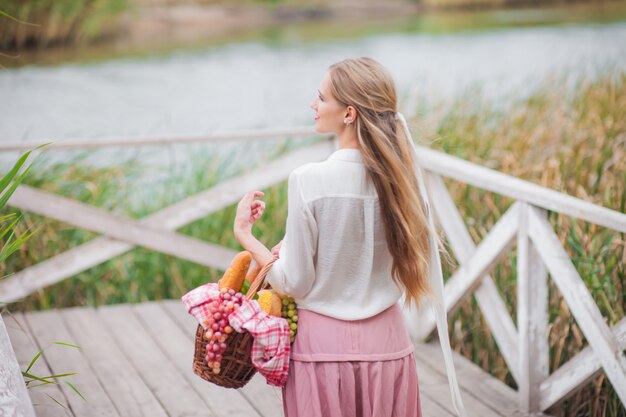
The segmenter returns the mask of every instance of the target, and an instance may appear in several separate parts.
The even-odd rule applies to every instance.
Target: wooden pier
[[[51,384],[28,389],[37,416],[112,417],[204,416],[211,417],[278,417],[283,415],[281,389],[268,385],[259,373],[242,389],[225,389],[204,381],[193,373],[192,366],[196,320],[187,313],[179,299],[133,305],[125,304],[106,306],[97,309],[80,307],[57,310],[2,315],[21,369],[26,369],[31,360],[41,349],[45,351],[30,371],[37,376],[78,372],[64,379],[72,383],[86,399],[84,401],[67,383]],[[517,393],[469,361],[455,354],[456,367],[466,407],[470,416],[491,417],[508,417],[524,415],[517,409]],[[439,345],[420,344],[415,349],[423,417],[452,417],[451,399]],[[81,348],[54,344],[54,342],[68,343]],[[55,403],[53,398],[65,405],[67,410]]]

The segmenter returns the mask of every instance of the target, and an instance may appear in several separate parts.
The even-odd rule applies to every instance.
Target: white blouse
[[[385,232],[376,191],[362,161],[360,151],[356,149],[338,149],[326,161],[306,164],[291,172],[288,181],[288,212],[285,236],[277,260],[268,273],[267,280],[276,291],[293,296],[300,308],[343,320],[355,320],[371,317],[385,310],[398,301],[402,293],[391,278],[391,267],[392,259],[387,247]]]
[[[335,151],[325,161],[306,164],[292,171],[288,180],[288,212],[285,235],[279,253],[279,257],[268,272],[266,280],[277,292],[292,296],[300,308],[344,320],[355,320],[374,316],[397,302],[401,305],[407,328],[415,342],[415,331],[419,324],[414,302],[406,309],[403,304],[404,293],[391,278],[392,259],[388,249],[376,190],[364,166],[359,149],[342,148]],[[436,295],[434,302],[430,302],[436,323],[456,415],[464,417],[466,413],[458,385],[449,341],[446,311],[443,305],[443,279],[434,223],[421,171],[416,161],[416,173],[422,199],[427,209],[430,229],[430,260],[429,281]],[[407,136],[411,137],[403,116],[397,113]]]

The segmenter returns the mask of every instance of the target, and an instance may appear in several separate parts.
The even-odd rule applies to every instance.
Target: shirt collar
[[[333,152],[328,158],[330,160],[340,160],[352,162],[361,162],[363,161],[360,149],[352,148],[340,148]]]

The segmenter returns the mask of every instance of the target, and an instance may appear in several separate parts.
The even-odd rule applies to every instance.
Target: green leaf
[[[0,179],[0,194],[4,192],[8,185],[15,179],[15,181],[13,185],[7,192],[2,195],[2,199],[0,201],[0,209],[3,208],[6,203],[17,186],[23,179],[25,175],[28,171],[32,165],[29,165],[23,173],[16,179],[15,178],[20,169],[24,164],[28,157],[33,151],[48,145],[51,143],[45,143],[34,148],[28,151],[23,155],[17,161],[9,172]]]
[[[46,377],[43,378],[47,379],[51,378],[55,379],[70,376],[75,375],[78,373],[76,372],[73,372],[69,373],[57,374]]]
[[[57,374],[43,377],[37,376],[28,372],[24,371],[22,371],[22,375],[29,378],[43,382],[48,384],[50,383],[54,383],[54,381],[49,380],[52,379],[56,379],[69,376],[76,375],[77,373],[78,372],[65,373],[61,374]]]
[[[0,15],[8,18],[14,21],[19,23],[21,21],[16,18],[1,10],[0,11]]]
[[[85,398],[78,390],[73,384],[68,381],[63,381],[74,390],[86,403],[87,400]]]
[[[55,344],[66,346],[72,347],[74,348],[81,349],[81,347],[76,345],[71,344],[63,342],[52,342]]]
[[[7,258],[15,251],[21,247],[34,233],[34,231],[23,234],[18,237],[15,241],[9,244],[11,239],[14,234],[14,232],[11,233],[11,237],[5,242],[5,246],[0,251],[0,262]]]
[[[60,406],[65,409],[67,409],[67,407],[66,406],[62,404],[53,397],[47,393],[44,394],[47,396]]]
[[[49,381],[46,379],[42,377],[39,377],[33,374],[27,373],[29,372],[22,371],[22,375],[25,377],[40,381],[47,384],[53,383],[53,381]]]
[[[1,10],[0,11],[0,16],[3,16],[18,23],[31,26],[40,26],[42,25],[38,24],[27,22],[20,20],[5,12]]]
[[[0,181],[0,193],[4,191],[4,190],[17,174],[19,170],[23,165],[28,157],[31,151],[28,151],[23,155],[19,158],[12,168]]]
[[[52,382],[45,383],[41,383],[34,385],[30,385],[29,382],[34,382],[32,381],[27,381],[26,384],[28,389],[32,389],[47,385],[49,383],[54,383]]]
[[[27,372],[31,369],[34,364],[42,354],[43,352],[43,350],[40,350],[33,358],[25,371],[26,372]]]
[[[10,255],[22,246],[34,233],[34,231],[29,233],[22,234],[12,243],[15,233],[15,229],[10,229],[11,233],[6,241],[0,250],[0,263],[7,259]]]
[[[8,231],[12,231],[19,220],[21,218],[18,216],[10,224],[5,227],[2,227],[0,230],[0,239],[1,239],[5,236]]]
[[[16,250],[19,246],[16,247],[15,242],[11,242],[13,239],[15,234],[15,230],[13,229],[7,240],[4,245],[0,250],[0,262],[2,262],[6,259],[7,259],[10,254]]]
[[[0,199],[0,208],[4,207],[11,196],[23,180],[25,176],[28,172],[32,166],[33,165],[29,165],[19,177],[13,181],[13,182],[9,188],[2,196]]]
[[[2,223],[12,217],[17,215],[17,213],[8,213],[10,214],[0,216],[0,223]]]

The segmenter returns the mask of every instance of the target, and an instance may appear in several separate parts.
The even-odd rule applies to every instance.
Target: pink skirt
[[[290,366],[287,382],[282,391],[285,417],[421,417],[421,410],[417,372],[413,352],[414,348],[405,326],[399,305],[395,304],[374,317],[353,321],[344,321],[299,308],[298,332],[290,354]]]

